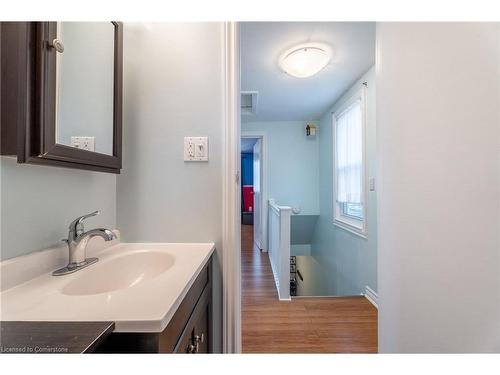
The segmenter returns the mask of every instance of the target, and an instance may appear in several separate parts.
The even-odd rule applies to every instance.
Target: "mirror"
[[[2,129],[2,151],[6,150],[9,155],[17,154],[18,163],[24,163],[90,170],[108,173],[120,173],[122,166],[122,98],[123,52],[123,24],[117,21],[109,22],[24,22],[2,23],[2,40],[8,40],[10,44],[2,45],[2,91],[10,93],[6,107],[2,95],[2,119],[5,111],[11,126]],[[8,149],[3,148],[4,143],[11,145]]]
[[[109,155],[113,155],[114,116],[115,48],[115,25],[110,22],[57,22],[57,40],[52,43],[56,53],[56,86],[55,115],[56,143],[93,152]]]

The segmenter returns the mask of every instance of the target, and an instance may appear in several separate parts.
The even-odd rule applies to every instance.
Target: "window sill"
[[[367,234],[366,230],[363,230],[355,227],[337,219],[334,219],[334,225],[349,232],[358,236],[362,238],[367,239]]]

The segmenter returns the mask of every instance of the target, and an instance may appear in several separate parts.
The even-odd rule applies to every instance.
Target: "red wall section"
[[[248,212],[253,211],[253,186],[251,185],[245,185],[242,187],[243,193],[243,208],[244,212]]]

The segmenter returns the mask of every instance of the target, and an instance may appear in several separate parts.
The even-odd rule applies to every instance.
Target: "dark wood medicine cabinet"
[[[89,170],[112,173],[119,173],[122,166],[122,79],[123,27],[121,22],[100,23],[16,22],[0,22],[1,52],[1,140],[0,151],[1,155],[17,156],[18,163],[37,164]],[[68,137],[59,143],[58,132],[65,131],[71,135],[88,136],[85,126],[92,123],[92,113],[98,112],[93,106],[102,107],[103,101],[107,105],[105,114],[93,126],[99,129],[106,128],[106,143],[99,139],[101,145],[107,143],[106,152],[101,152],[96,148],[92,151],[81,149],[73,143],[73,137]],[[100,95],[103,90],[88,92],[78,86],[80,80],[84,85],[87,80],[78,75],[84,69],[88,75],[94,74],[91,67],[82,66],[82,59],[74,58],[79,54],[87,59],[93,59],[95,54],[96,60],[108,62],[103,68],[105,79],[96,78],[97,87],[105,81],[109,89],[104,91],[101,97],[96,98],[96,92]],[[88,31],[91,26],[105,27],[104,39],[96,35],[97,41],[104,40],[99,48],[87,48],[95,42],[87,40]],[[60,111],[65,111],[64,123],[57,124],[58,107]],[[79,132],[60,128],[72,126],[79,121]],[[63,78],[70,88],[65,92],[59,92]],[[81,25],[79,39],[74,36],[77,23]],[[68,30],[65,35],[66,39],[60,40],[62,30]],[[66,64],[63,72],[62,64],[58,66],[58,58]],[[64,49],[69,50],[73,55],[64,56]],[[81,103],[78,98],[86,100],[86,107]],[[64,45],[65,40],[72,42],[68,47]],[[70,107],[62,110],[62,102]],[[80,66],[67,66],[74,63],[78,64],[80,59]],[[88,114],[90,118],[81,120]]]

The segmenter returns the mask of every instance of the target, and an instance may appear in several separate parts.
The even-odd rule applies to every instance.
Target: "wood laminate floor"
[[[290,302],[279,302],[268,255],[253,249],[253,226],[242,225],[242,353],[377,353],[377,310],[363,297],[305,298],[295,298]]]

